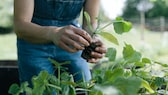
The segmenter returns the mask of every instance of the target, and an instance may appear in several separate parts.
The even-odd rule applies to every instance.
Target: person
[[[32,76],[36,75],[40,73],[40,71],[45,70],[49,72],[50,74],[54,74],[54,67],[52,63],[47,59],[49,58],[53,59],[61,63],[61,62],[70,61],[70,64],[68,64],[68,72],[74,75],[74,80],[77,81],[81,80],[83,75],[85,80],[88,81],[91,79],[91,74],[89,68],[88,63],[95,63],[101,59],[107,50],[101,41],[95,37],[96,38],[91,38],[90,33],[87,28],[85,17],[81,26],[78,21],[80,13],[86,11],[90,15],[91,19],[91,25],[96,28],[97,22],[95,18],[98,16],[99,6],[100,0],[14,0],[14,26],[15,32],[17,36],[17,44],[18,64],[19,76],[20,82],[28,81],[30,84]],[[95,49],[95,51],[91,53],[92,58],[86,60],[81,57],[81,54],[85,47],[89,46],[91,42],[96,42],[101,45]]]

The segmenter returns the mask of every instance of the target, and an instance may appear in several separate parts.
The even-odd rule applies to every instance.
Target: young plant
[[[104,32],[104,29],[113,24],[115,32],[118,34],[122,34],[122,33],[130,31],[131,27],[132,29],[132,24],[130,22],[124,21],[124,19],[120,17],[118,17],[113,21],[112,21],[101,27],[100,26],[100,19],[99,17],[97,18],[98,22],[97,28],[96,29],[92,29],[94,28],[92,27],[90,17],[88,13],[86,12],[84,12],[84,16],[86,20],[90,33],[91,31],[91,35],[92,39],[95,35],[99,35],[103,38],[117,45],[119,44],[117,38],[109,32]],[[100,45],[94,42],[92,43],[87,47],[86,46],[84,51],[83,51],[81,56],[85,59],[87,60],[88,59],[92,58],[91,53],[91,52],[96,50],[94,49]]]
[[[44,70],[40,72],[37,76],[33,76],[32,79],[32,87],[30,87],[30,85],[27,81],[22,83],[21,83],[20,87],[19,85],[15,83],[10,86],[8,93],[14,95],[19,95],[23,93],[25,93],[27,95],[78,95],[79,92],[82,93],[88,92],[94,85],[94,83],[92,81],[88,82],[83,81],[75,82],[73,78],[73,75],[68,73],[67,70],[68,69],[64,66],[62,66],[70,63],[67,61],[62,63],[58,63],[58,62],[52,59],[49,59],[51,63],[53,63],[54,66],[57,71],[57,77],[53,74],[49,74],[48,72]],[[81,95],[80,93],[79,95]]]

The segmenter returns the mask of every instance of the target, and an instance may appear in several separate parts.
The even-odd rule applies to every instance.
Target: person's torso
[[[40,25],[49,26],[62,26],[71,24],[75,23],[76,17],[77,19],[80,14],[82,7],[83,9],[84,1],[86,0],[35,0],[34,10],[33,19],[32,17],[32,22],[36,23]]]

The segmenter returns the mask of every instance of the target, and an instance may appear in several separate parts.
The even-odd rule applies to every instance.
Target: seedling
[[[114,36],[109,32],[104,32],[104,29],[113,24],[115,32],[118,34],[122,34],[122,33],[130,31],[131,27],[132,29],[132,24],[130,22],[124,21],[124,19],[120,17],[118,17],[113,21],[112,21],[101,27],[100,26],[100,19],[99,17],[97,18],[98,22],[97,28],[96,29],[92,29],[94,28],[92,27],[90,17],[88,13],[86,12],[84,12],[84,16],[86,20],[89,30],[92,33],[90,34],[92,38],[96,35],[100,35],[103,38],[117,45],[119,44],[117,38]],[[84,51],[83,51],[81,56],[85,59],[87,60],[92,58],[91,53],[91,52],[96,50],[94,49],[100,45],[94,42],[93,42],[87,47],[85,47]]]

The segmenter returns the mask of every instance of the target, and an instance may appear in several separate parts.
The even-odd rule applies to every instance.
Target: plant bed
[[[47,74],[49,73],[46,71],[42,71],[38,74],[40,75],[34,76],[32,78],[32,83],[33,87],[29,87],[29,83],[27,82],[25,82],[20,85],[19,85],[15,83],[10,86],[9,93],[11,93],[13,95],[18,95],[22,93],[25,93],[29,95],[42,95],[45,93],[46,95],[50,95],[54,93],[53,92],[57,93],[57,95],[104,95],[102,91],[103,90],[98,89],[101,87],[99,80],[97,80],[93,75],[93,80],[87,81],[86,81],[83,79],[77,82],[74,82],[73,75],[72,75],[67,72],[66,71],[67,68],[62,68],[65,66],[61,66],[69,63],[69,61],[61,63],[59,63],[54,60],[49,58],[49,59],[54,66],[55,66],[55,70],[58,72],[57,77],[51,74]],[[118,34],[121,34],[127,32],[131,29],[132,25],[130,22],[125,21],[120,17],[116,18],[116,20],[112,21],[111,21],[105,25],[101,26],[100,25],[100,19],[97,18],[98,22],[99,22],[97,28],[94,30],[91,25],[90,20],[90,16],[85,11],[85,15],[87,22],[88,27],[91,34],[90,34],[92,38],[97,36],[97,35],[102,37],[114,44],[119,45],[117,38],[111,33],[109,32],[105,32],[104,29],[109,26],[113,24],[115,32]],[[100,45],[96,43],[93,43],[89,46],[84,48],[86,49],[83,51],[81,56],[85,59],[87,60],[91,58],[90,53],[95,50],[96,47]],[[110,60],[112,60],[115,58],[111,58],[114,56],[110,56],[113,51],[115,51],[116,50],[112,50],[111,52],[109,51],[110,55],[108,55],[105,57],[109,57]],[[117,95],[115,94],[107,94],[110,95]],[[79,92],[85,92],[81,94]],[[141,83],[138,80],[139,84]],[[94,70],[93,73],[95,73]],[[132,80],[132,78],[129,79]]]
[[[14,83],[19,83],[18,75],[18,71],[17,62],[16,60],[0,60],[0,85],[1,83],[0,90],[1,88],[0,93],[2,95],[9,95],[8,92],[8,90],[11,84]]]

